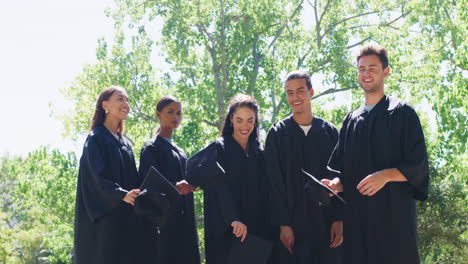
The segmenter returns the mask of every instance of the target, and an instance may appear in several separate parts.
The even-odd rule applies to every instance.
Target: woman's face
[[[233,136],[235,139],[239,139],[248,140],[249,137],[253,130],[255,126],[255,122],[256,120],[254,111],[247,107],[239,107],[233,114],[231,118],[231,121],[233,125]]]
[[[128,97],[125,91],[123,90],[116,90],[107,101],[103,101],[102,106],[107,113],[106,114],[106,118],[110,118],[115,119],[122,121],[126,119],[128,114],[130,110],[129,102],[128,101]]]
[[[165,106],[162,110],[157,112],[157,116],[160,122],[161,127],[166,128],[173,129],[173,130],[178,128],[180,124],[182,117],[181,103],[174,102]]]

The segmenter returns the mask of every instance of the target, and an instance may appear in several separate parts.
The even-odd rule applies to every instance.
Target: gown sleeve
[[[342,174],[343,168],[343,160],[344,144],[345,136],[347,132],[346,131],[351,114],[350,112],[345,118],[343,121],[342,126],[339,133],[338,141],[330,157],[327,168],[330,173],[330,178],[339,177],[342,184],[343,182]]]
[[[328,214],[331,222],[338,221],[342,221],[344,216],[343,215],[343,206],[341,202],[335,197],[331,197],[330,199],[331,203],[329,207],[327,207]],[[332,145],[332,149],[336,149],[336,148],[338,144],[339,134],[336,128],[333,128],[330,133],[330,137]],[[327,177],[327,178],[332,179],[335,177],[339,177],[341,175],[331,170],[330,171],[328,165],[324,173]]]
[[[274,127],[269,130],[266,140],[264,154],[266,173],[269,179],[270,187],[269,202],[270,206],[269,211],[272,226],[286,226],[291,225],[290,220],[290,216],[287,203],[286,187],[282,175],[282,171],[280,167],[280,162],[278,145],[276,132]],[[282,151],[288,151],[287,149]]]
[[[100,217],[104,215],[112,209],[116,207],[121,203],[127,192],[118,183],[114,182],[105,176],[110,172],[110,168],[106,168],[106,163],[103,156],[103,148],[102,144],[99,144],[99,138],[96,136],[90,136],[85,144],[83,153],[81,166],[85,168],[80,172],[82,179],[82,184],[81,193],[86,210],[92,221],[96,221]],[[118,167],[120,166],[119,161],[114,161]]]
[[[149,169],[152,164],[152,160],[154,159],[153,155],[152,155],[150,147],[146,146],[144,146],[141,151],[140,156],[140,160],[139,169],[138,171],[141,182],[144,180],[147,173]]]
[[[192,157],[187,161],[186,170],[186,175],[185,180],[190,184],[194,186],[206,189],[212,186],[216,186],[224,181],[224,168],[220,167],[218,160],[218,150],[217,143],[213,142],[205,148],[200,151]]]
[[[402,162],[395,167],[405,176],[405,177],[413,188],[413,197],[418,200],[424,201],[428,196],[429,175],[428,170],[428,161],[423,131],[417,114],[412,107],[406,106],[402,111],[402,131],[401,143],[402,147]]]
[[[226,183],[222,183],[215,186],[212,191],[217,199],[220,206],[220,210],[224,221],[227,226],[230,226],[233,221],[240,221],[239,214],[234,202],[232,193],[229,187]]]

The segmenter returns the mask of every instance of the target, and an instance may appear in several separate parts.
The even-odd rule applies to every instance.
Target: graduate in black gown
[[[144,260],[152,255],[151,247],[140,242],[144,235],[139,227],[141,219],[134,214],[133,209],[135,198],[140,192],[138,187],[141,183],[141,179],[139,179],[131,146],[128,139],[123,136],[124,130],[124,122],[130,109],[126,92],[123,88],[113,86],[103,90],[99,96],[96,106],[90,132],[85,143],[80,163],[77,188],[74,232],[74,264],[111,264],[152,263]]]
[[[302,71],[295,71],[288,74],[284,86],[288,103],[292,110],[293,114],[273,126],[268,133],[265,146],[265,163],[268,177],[272,185],[272,189],[270,203],[275,206],[271,218],[273,224],[280,229],[280,242],[274,256],[275,263],[306,263],[310,264],[321,263],[335,263],[339,261],[338,247],[343,241],[340,209],[334,201],[328,204],[324,204],[317,199],[319,188],[310,191],[306,189],[311,180],[302,172],[302,168],[318,179],[331,178],[330,173],[327,169],[327,163],[338,139],[338,132],[334,125],[312,114],[311,105],[311,98],[314,94],[309,73]]]
[[[338,191],[344,191],[345,198],[350,204],[344,208],[345,259],[351,263],[371,264],[376,263],[386,264],[394,263],[411,264],[420,262],[418,254],[416,222],[416,209],[415,200],[426,200],[428,193],[428,163],[423,132],[418,116],[413,108],[406,103],[384,94],[384,81],[389,74],[387,50],[379,46],[368,45],[362,48],[357,58],[358,74],[358,81],[365,94],[365,105],[351,112],[345,117],[340,133],[339,142],[329,162],[330,168],[341,173],[337,179],[323,182]]]
[[[160,127],[157,135],[144,145],[141,152],[139,173],[143,178],[149,170],[150,166],[154,166],[161,174],[174,184],[181,194],[180,200],[174,203],[166,220],[160,227],[160,236],[158,245],[158,249],[160,257],[157,263],[164,264],[171,264],[175,263],[188,264],[196,264],[200,263],[200,258],[198,246],[198,238],[196,230],[194,211],[193,188],[185,182],[185,167],[187,158],[183,151],[173,142],[172,137],[174,130],[178,128],[182,118],[182,114],[181,103],[175,98],[171,96],[165,96],[158,101],[157,106],[157,117],[160,123]]]
[[[211,152],[213,148],[217,154],[217,160],[225,171],[224,180],[220,183],[210,185],[204,189],[205,244],[206,264],[224,264],[228,263],[229,252],[235,240],[244,241],[247,235],[252,235],[268,240],[271,233],[267,220],[267,200],[266,195],[268,190],[266,183],[261,146],[258,139],[259,127],[258,113],[259,109],[256,101],[249,95],[237,95],[231,101],[222,132],[222,136],[208,146],[205,150]]]

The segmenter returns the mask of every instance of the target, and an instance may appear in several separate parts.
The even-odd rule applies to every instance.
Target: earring
[[[106,107],[105,112],[107,115],[109,112]]]

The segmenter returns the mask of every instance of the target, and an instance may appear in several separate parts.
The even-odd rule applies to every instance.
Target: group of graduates
[[[272,246],[263,263],[294,264],[350,263],[363,264],[419,263],[417,240],[415,200],[426,200],[428,193],[428,163],[424,136],[418,116],[413,108],[405,102],[385,94],[384,83],[390,71],[387,50],[379,45],[367,45],[362,47],[356,60],[358,82],[364,92],[365,104],[347,114],[339,132],[333,124],[312,114],[311,99],[314,94],[309,73],[299,70],[288,73],[283,87],[292,114],[272,126],[268,133],[264,149],[259,140],[259,107],[254,98],[248,95],[238,95],[231,99],[220,137],[187,161],[187,155],[173,142],[172,135],[182,121],[181,103],[173,96],[165,96],[158,101],[156,114],[160,124],[157,134],[142,147],[138,171],[129,139],[124,136],[124,122],[130,110],[127,94],[123,88],[114,86],[104,89],[98,97],[89,135],[86,140],[80,162],[76,198],[74,264],[115,263],[200,264],[200,257],[194,212],[193,192],[200,188],[204,190],[205,254],[207,264],[232,264],[232,245],[246,243],[251,236],[266,241]],[[171,201],[170,208],[153,208],[163,216],[155,220],[135,212],[138,204],[147,191],[139,189],[152,166],[172,184],[181,195],[176,201]],[[199,158],[209,156],[217,165],[205,166]],[[344,199],[325,191],[324,185]],[[309,175],[314,176],[319,182],[314,181]]]

